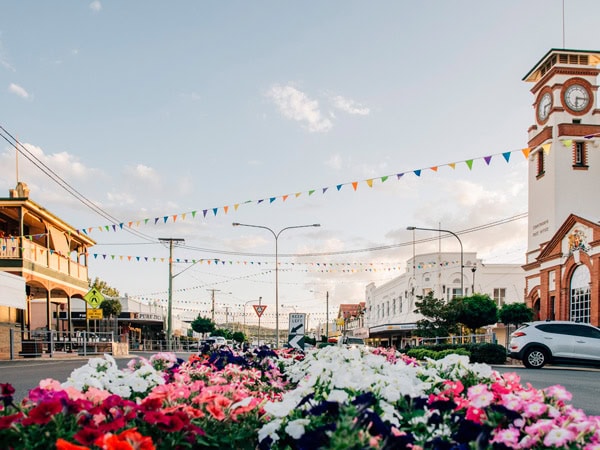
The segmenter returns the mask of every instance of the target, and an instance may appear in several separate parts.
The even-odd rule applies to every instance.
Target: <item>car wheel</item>
[[[523,360],[523,364],[528,368],[538,369],[543,367],[546,363],[548,359],[546,353],[542,349],[538,348],[529,348],[524,354]]]

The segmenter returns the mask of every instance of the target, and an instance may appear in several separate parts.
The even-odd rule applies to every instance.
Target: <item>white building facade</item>
[[[402,347],[407,343],[413,344],[412,332],[416,329],[416,323],[424,317],[415,313],[416,303],[422,297],[432,292],[433,296],[447,301],[461,294],[461,286],[466,297],[475,293],[487,294],[496,301],[499,308],[506,303],[522,302],[525,282],[524,271],[520,264],[484,264],[475,252],[466,252],[462,255],[463,266],[461,271],[461,254],[457,252],[440,252],[417,255],[407,261],[406,273],[378,287],[373,282],[366,286],[366,325],[369,331],[369,337],[375,344]]]

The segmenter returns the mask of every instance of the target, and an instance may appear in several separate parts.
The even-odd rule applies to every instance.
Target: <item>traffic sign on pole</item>
[[[260,305],[253,305],[253,307],[255,311],[259,318],[261,317],[265,310],[267,306],[266,305],[262,305],[258,304]]]
[[[91,288],[89,292],[83,297],[86,302],[93,308],[98,308],[100,305],[105,299],[105,298],[102,293],[95,288]]]
[[[288,344],[293,348],[300,350],[304,350],[304,341],[306,318],[306,314],[302,313],[290,313],[289,316],[289,327]]]

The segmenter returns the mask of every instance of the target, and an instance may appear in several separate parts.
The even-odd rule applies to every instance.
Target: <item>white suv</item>
[[[566,321],[536,321],[525,324],[511,334],[511,338],[508,350],[508,355],[513,358],[521,360],[527,368],[540,368],[549,363],[559,363],[600,364],[600,329],[589,324]]]

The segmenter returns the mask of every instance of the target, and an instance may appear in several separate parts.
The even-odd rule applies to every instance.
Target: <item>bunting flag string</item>
[[[278,261],[278,267],[289,266],[307,266],[324,269],[330,268],[349,267],[360,267],[366,270],[372,269],[374,272],[379,268],[383,270],[400,270],[401,263],[395,262],[312,262],[294,262]],[[250,266],[274,266],[273,261],[241,260],[201,259],[187,259],[177,258],[172,261],[173,263],[196,264],[203,264],[212,265],[216,267],[239,265]],[[106,260],[108,258],[112,260],[141,262],[168,262],[168,258],[147,257],[115,255],[110,255],[94,253],[88,255],[96,259]],[[457,261],[444,261],[440,262],[434,261],[424,262],[420,262],[413,267],[420,269],[451,266],[459,263],[458,259]]]
[[[483,160],[485,167],[490,166],[494,157],[501,155],[506,163],[510,162],[511,153],[520,153],[527,159],[532,149],[527,147],[522,149],[514,150],[479,157],[421,168],[393,174],[389,174],[378,177],[361,180],[335,184],[335,189],[338,193],[346,186],[351,186],[353,191],[357,191],[362,182],[372,189],[376,180],[383,183],[394,175],[399,180],[406,174],[412,173],[419,178],[427,169],[438,174],[440,168],[447,166],[455,170],[458,164],[464,163],[469,171],[473,170],[475,160]],[[189,214],[194,219],[200,210],[205,220],[210,210],[215,218],[221,210],[225,215],[229,212],[230,204],[225,206],[215,207],[156,217],[152,220],[155,226],[160,223],[176,222],[178,218],[183,222]],[[102,226],[94,226],[78,229],[76,233],[90,234],[97,229],[100,233],[109,230],[118,231],[128,228],[139,227],[142,223],[146,225],[151,222],[149,218]],[[304,192],[297,192],[293,194],[287,194],[276,196],[270,196],[256,200],[249,200],[232,204],[236,212],[240,205],[259,204],[273,204],[279,199],[284,202],[293,196],[298,199]],[[311,188],[306,191],[308,198],[319,190],[323,195],[331,188],[327,186],[319,189]],[[600,133],[584,136],[589,139],[598,137]],[[550,144],[545,144],[542,148],[547,153],[549,152]]]
[[[308,266],[316,270],[310,271],[333,272],[345,272],[344,268],[355,271],[358,266],[359,271],[400,270],[401,262],[362,262],[358,261],[346,262],[317,262],[313,261],[303,262],[279,261],[277,267],[295,267]],[[57,255],[66,259],[70,255],[63,255],[60,251],[39,247],[22,246],[19,237],[11,237],[9,238],[0,238],[0,250],[8,256],[18,257],[18,252],[24,253],[29,252],[29,256],[44,256],[46,252],[52,255]],[[171,262],[185,264],[206,264],[213,267],[234,266],[273,266],[274,262],[263,260],[224,260],[217,258],[202,258],[198,259],[190,258],[176,258]],[[169,262],[169,258],[132,255],[121,255],[85,252],[80,254],[98,261],[150,262],[158,262],[162,263]],[[415,267],[419,269],[424,269],[457,264],[457,261],[441,261],[419,262]]]

